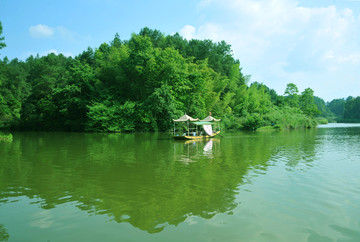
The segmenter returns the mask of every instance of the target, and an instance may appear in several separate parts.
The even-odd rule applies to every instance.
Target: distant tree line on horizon
[[[360,96],[356,97],[349,96],[348,98],[335,99],[329,102],[325,103],[321,98],[315,97],[315,102],[319,109],[322,116],[329,120],[331,122],[360,123]]]
[[[231,48],[224,40],[216,44],[210,40],[187,40],[178,34],[166,36],[158,30],[143,28],[139,34],[133,34],[129,40],[121,40],[117,33],[111,43],[103,43],[96,49],[89,48],[74,58],[51,53],[46,56],[30,56],[24,61],[6,58],[0,59],[0,128],[7,129],[61,131],[87,131],[108,132],[141,131],[169,131],[172,126],[172,120],[186,113],[191,116],[203,118],[211,111],[213,116],[222,118],[225,129],[256,129],[263,126],[274,126],[278,128],[307,128],[317,126],[316,116],[323,116],[329,119],[360,121],[359,98],[350,98],[342,101],[334,100],[326,105],[322,99],[315,97],[312,88],[307,88],[300,94],[295,84],[289,83],[283,95],[278,95],[275,91],[260,83],[249,83],[250,77],[243,74],[239,60],[234,59]],[[5,45],[0,21],[0,50]]]

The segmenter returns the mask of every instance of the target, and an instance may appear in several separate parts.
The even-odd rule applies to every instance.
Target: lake
[[[0,241],[304,241],[360,241],[360,125],[331,124],[308,130],[223,133],[224,137],[205,141],[174,141],[168,133],[107,134],[85,133],[47,133],[23,132],[13,133],[13,142],[0,141]]]

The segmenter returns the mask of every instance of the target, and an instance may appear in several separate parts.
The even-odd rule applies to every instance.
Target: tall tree
[[[8,62],[6,57],[2,62],[0,59],[0,127],[9,126],[20,118],[20,113],[22,104],[29,94],[31,90],[29,85],[26,81],[27,71],[27,67],[25,63],[17,59],[13,59],[12,61]]]
[[[150,37],[146,36],[142,36],[133,34],[128,44],[130,54],[125,64],[126,72],[126,78],[129,83],[125,98],[132,100],[143,100],[153,92],[145,87],[147,86],[148,80],[152,76],[151,73],[155,71],[156,64],[155,59],[155,50],[151,41]]]
[[[120,36],[117,32],[114,37],[113,41],[111,41],[111,46],[112,46],[119,48],[122,44],[122,40],[121,42]]]
[[[300,107],[301,109],[306,115],[313,116],[320,113],[315,103],[314,102],[314,92],[311,88],[307,88],[301,93],[300,100]]]
[[[107,46],[95,50],[95,71],[96,77],[102,85],[99,93],[104,97],[100,97],[105,100],[110,99],[116,100],[121,102],[126,101],[129,94],[129,89],[127,88],[129,84],[126,75],[125,66],[128,60],[129,54],[129,50],[128,45],[121,45],[117,36],[114,37],[113,44],[109,48],[107,44],[102,44],[102,46]]]
[[[96,99],[98,92],[96,91],[97,85],[93,69],[88,64],[75,60],[69,66],[65,81],[51,91],[51,101],[54,105],[54,123],[58,124],[57,129],[63,129],[69,131],[80,131],[84,130],[86,124],[88,108],[89,104]]]
[[[89,47],[88,47],[86,51],[84,51],[79,55],[75,57],[77,59],[84,63],[86,63],[91,66],[93,67],[95,63],[95,54],[93,49]]]
[[[56,55],[51,53],[43,57],[35,57],[31,56],[27,59],[27,63],[29,70],[27,77],[27,81],[31,86],[31,93],[23,103],[20,113],[21,113],[21,118],[25,128],[32,129],[39,129],[50,130],[59,129],[60,124],[57,119],[58,115],[57,111],[58,109],[52,95],[54,90],[65,85],[67,80],[69,64],[72,60],[72,58],[68,58],[62,55]]]
[[[286,99],[285,99],[288,105],[292,107],[298,107],[299,105],[299,92],[297,86],[293,83],[288,83],[284,93],[286,97]]]
[[[179,51],[180,54],[184,57],[186,57],[186,50],[188,43],[188,41],[182,37],[179,33],[175,33],[174,35],[170,35],[166,36],[166,47],[171,47]]]
[[[145,37],[145,36],[149,37],[151,41],[154,48],[163,48],[167,47],[165,45],[166,38],[165,40],[165,35],[158,30],[154,29],[156,30],[148,29],[150,28],[146,27],[142,29],[141,30],[139,34],[139,35]]]
[[[293,83],[288,83],[286,88],[284,94],[288,96],[297,95],[299,92],[297,86]]]

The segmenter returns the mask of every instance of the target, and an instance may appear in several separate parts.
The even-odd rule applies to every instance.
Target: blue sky
[[[24,60],[31,54],[45,55],[50,52],[59,53],[69,56],[75,56],[90,47],[95,48],[102,43],[111,41],[117,31],[122,39],[129,39],[132,33],[138,33],[142,27],[157,29],[167,35],[178,32],[186,38],[211,39],[216,42],[224,40],[232,46],[234,57],[240,60],[244,73],[251,76],[251,82],[261,82],[283,94],[287,84],[291,82],[296,84],[301,92],[308,87],[312,88],[316,95],[327,101],[337,98],[345,98],[349,96],[360,96],[360,0],[207,0],[188,0],[176,1],[154,0],[150,1],[140,0],[125,1],[121,0],[64,0],[60,1],[38,0],[0,0],[0,17],[7,46],[0,51],[0,57],[17,58]]]

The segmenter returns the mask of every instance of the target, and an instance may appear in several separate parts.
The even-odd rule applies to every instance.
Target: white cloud
[[[215,41],[220,41],[222,40],[221,36],[222,32],[220,27],[215,24],[211,23],[204,25],[199,28],[199,35],[204,37],[208,39],[211,39]]]
[[[76,37],[78,37],[77,34],[62,26],[58,26],[57,28],[56,26],[56,34],[62,38],[62,39],[67,41],[72,42],[76,41]]]
[[[342,63],[346,62],[350,63],[349,62],[357,64],[360,62],[360,53],[356,53],[358,54],[351,54],[347,56],[339,56],[339,57],[337,61],[337,62]]]
[[[76,33],[74,33],[66,28],[62,26],[52,27],[45,25],[41,24],[37,24],[39,25],[29,27],[29,31],[30,35],[34,38],[46,38],[51,37],[60,38],[67,41],[71,42],[75,41],[76,37]]]
[[[74,57],[74,54],[70,52],[60,52],[54,49],[50,49],[50,50],[44,52],[39,55],[41,56],[45,56],[51,53],[55,53],[53,54],[57,55],[61,54],[67,57]]]
[[[36,212],[31,216],[30,225],[32,227],[37,227],[43,229],[45,229],[51,227],[54,223],[55,221],[53,213],[52,214],[51,210],[42,210],[38,212]]]
[[[185,25],[180,31],[180,33],[185,39],[189,40],[195,38],[195,34],[196,30],[195,27],[194,27],[190,25]]]
[[[31,51],[24,53],[25,59],[30,55],[36,56],[38,54],[41,56],[45,56],[51,53],[53,53],[57,55],[62,54],[67,57],[71,56],[74,57],[74,54],[71,52],[58,51],[57,49],[50,49],[46,50],[48,48],[53,48],[53,46],[60,47],[58,46],[63,46],[64,42],[76,43],[76,33],[72,32],[66,28],[62,26],[52,27],[41,24],[37,24],[39,25],[29,27],[29,31],[30,35],[34,38],[42,38],[47,40],[42,41],[44,51],[36,53]],[[50,39],[46,39],[46,38],[52,37]]]
[[[201,26],[197,29],[193,26],[189,25],[185,25],[180,31],[180,33],[184,38],[188,40],[193,39],[210,39],[214,41],[218,41],[223,40],[220,35],[221,31],[221,30],[218,26],[214,24],[209,23],[202,26]]]
[[[54,28],[50,27],[46,25],[41,24],[37,24],[39,25],[29,27],[29,31],[30,35],[34,38],[46,38],[54,35]]]
[[[305,7],[295,0],[203,0],[199,5],[199,9],[205,17],[204,23],[196,27],[187,27],[187,38],[211,39],[215,41],[224,40],[232,45],[235,57],[240,59],[244,73],[252,75],[252,81],[262,82],[282,94],[287,83],[292,82],[298,85],[300,90],[309,87],[314,88],[315,94],[328,100],[334,98],[360,95],[360,85],[350,86],[360,80],[360,72],[358,75],[358,65],[360,61],[360,36],[357,31],[360,27],[360,16],[355,16],[353,11],[348,8],[341,9],[332,5],[320,7]],[[335,97],[340,82],[343,87],[344,92]],[[216,15],[205,14],[216,11]],[[359,90],[357,94],[353,93],[354,89]],[[334,90],[326,92],[325,88]]]

